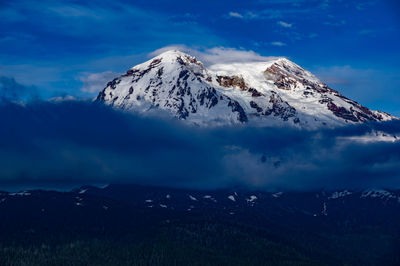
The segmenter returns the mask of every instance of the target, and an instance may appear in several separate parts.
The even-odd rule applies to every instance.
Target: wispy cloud
[[[81,73],[79,80],[83,82],[83,87],[80,89],[84,92],[93,93],[97,93],[106,86],[107,82],[111,81],[114,78],[118,76],[118,74],[111,71],[104,71],[106,72],[96,73]]]
[[[40,87],[44,86],[44,85],[58,81],[62,78],[60,73],[61,71],[58,67],[54,66],[53,67],[43,64],[38,63],[36,64],[0,64],[0,72],[3,75],[12,77],[16,79],[20,83],[26,86],[33,85]]]
[[[256,19],[261,18],[259,15],[259,13],[252,11],[246,11],[242,13],[236,12],[231,11],[231,12],[227,13],[229,14],[223,17],[228,18],[232,18],[248,20]]]
[[[243,15],[237,12],[229,12],[228,15],[229,17],[238,18],[243,18]]]
[[[144,59],[144,55],[150,50],[175,42],[195,43],[199,45],[219,44],[224,42],[218,36],[206,27],[195,23],[185,23],[193,18],[192,14],[185,14],[178,18],[157,10],[126,3],[122,0],[118,0],[106,3],[90,0],[84,2],[64,0],[56,1],[45,0],[41,1],[32,1],[26,0],[7,2],[0,4],[0,14],[2,18],[0,22],[0,28],[5,30],[0,32],[0,74],[14,77],[23,84],[32,84],[46,91],[56,91],[67,90],[71,94],[80,95],[82,83],[79,79],[79,73],[85,72],[94,73],[109,71],[119,72],[131,67]],[[18,24],[25,21],[30,21],[22,26]],[[49,97],[56,96],[50,93]]]
[[[277,24],[285,28],[291,28],[293,24],[288,23],[283,21],[278,21]]]
[[[202,35],[204,40],[212,40],[217,37],[206,28],[194,23],[188,24],[188,19],[187,15],[181,16],[182,20],[180,20],[175,16],[157,11],[153,9],[146,9],[133,4],[127,4],[120,0],[113,1],[107,4],[96,1],[74,2],[64,0],[60,1],[51,1],[47,0],[39,1],[32,1],[22,0],[9,3],[6,10],[0,10],[0,14],[5,13],[3,17],[13,17],[13,20],[26,20],[31,22],[23,28],[26,31],[34,31],[36,35],[57,36],[53,38],[55,39],[68,42],[66,46],[73,41],[79,43],[81,50],[86,48],[92,50],[99,49],[106,50],[110,46],[114,46],[117,39],[119,40],[118,45],[119,49],[126,49],[127,44],[132,45],[132,36],[146,40],[150,39],[165,42],[171,40],[179,40],[193,38],[192,41],[200,40]],[[71,44],[69,49],[73,49],[76,45]]]
[[[281,46],[286,46],[286,43],[279,41],[276,41],[269,43],[274,46],[283,47]]]
[[[342,26],[347,24],[347,21],[345,20],[340,20],[338,21],[325,21],[324,23],[325,25],[334,26]]]
[[[361,11],[373,6],[374,5],[375,5],[377,1],[375,0],[371,1],[365,1],[357,3],[356,2],[356,6],[355,6],[357,10]]]
[[[154,57],[159,55],[164,52],[172,50],[176,50],[187,53],[191,53],[198,50],[197,48],[192,48],[183,44],[175,44],[171,45],[165,46],[148,53],[149,58],[150,57]]]
[[[360,30],[358,33],[361,35],[363,35],[374,36],[376,32],[376,31],[372,29],[362,29],[364,30]]]
[[[310,0],[305,1],[301,0],[297,1],[285,1],[287,0],[280,1],[270,0],[266,1],[260,0],[256,2],[258,2],[263,7],[257,8],[241,10],[240,12],[236,11],[232,11],[223,17],[227,18],[232,17],[247,19],[256,19],[263,20],[280,19],[284,23],[283,27],[291,25],[283,20],[289,18],[289,19],[298,20],[299,16],[303,15],[319,13],[323,14],[327,12],[330,8],[329,0],[319,1],[315,1],[314,5],[310,6],[309,4]]]
[[[62,5],[56,5],[50,6],[48,7],[48,11],[52,12],[56,15],[63,17],[78,18],[103,19],[102,14],[104,14],[104,10],[103,12],[99,12],[98,8],[85,7],[85,6],[71,4],[67,5],[60,4]]]

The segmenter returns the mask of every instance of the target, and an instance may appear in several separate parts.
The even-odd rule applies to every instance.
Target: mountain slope
[[[325,126],[330,127],[370,121],[382,121],[394,119],[391,115],[378,111],[372,111],[345,97],[338,92],[330,88],[309,72],[292,62],[284,58],[263,62],[223,64],[211,65],[208,69],[196,58],[178,51],[168,51],[142,64],[135,66],[125,74],[108,83],[106,87],[100,92],[96,100],[117,108],[142,113],[146,113],[152,110],[165,110],[177,118],[201,125],[221,125],[241,123],[248,123],[260,126],[278,126],[289,125],[304,128],[317,128]]]

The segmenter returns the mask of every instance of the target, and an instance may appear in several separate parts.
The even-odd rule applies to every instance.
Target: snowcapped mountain
[[[112,80],[107,85],[99,94],[96,100],[117,108],[140,113],[146,113],[152,110],[163,110],[180,119],[199,125],[221,125],[243,123],[247,123],[259,126],[277,126],[290,125],[302,128],[332,127],[361,122],[390,120],[395,118],[388,114],[378,111],[373,111],[345,97],[338,92],[330,88],[309,72],[287,59],[283,58],[262,62],[219,64],[212,65],[207,68],[194,57],[178,51],[168,51],[146,62],[133,67],[123,75]]]

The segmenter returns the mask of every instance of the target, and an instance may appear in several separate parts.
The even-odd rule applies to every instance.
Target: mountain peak
[[[211,65],[208,69],[194,57],[177,50],[169,50],[131,69],[125,74],[108,83],[105,89],[100,92],[96,100],[115,107],[143,114],[155,109],[163,110],[180,119],[193,123],[203,125],[221,125],[243,123],[250,123],[260,126],[292,126],[311,129],[322,127],[332,127],[361,122],[390,120],[394,118],[386,113],[371,110],[345,97],[338,92],[330,88],[311,73],[286,58],[280,58],[264,62],[220,64]]]
[[[160,54],[141,64],[137,65],[133,67],[128,71],[126,75],[129,75],[138,71],[146,69],[145,74],[152,69],[158,69],[158,75],[165,73],[174,73],[179,72],[185,70],[195,73],[195,75],[205,75],[206,70],[203,64],[194,57],[178,50],[169,50]]]
[[[195,57],[185,53],[178,50],[169,50],[162,53],[150,60],[150,61],[158,59],[163,61],[166,62],[178,62],[178,63],[187,65],[191,64],[195,64],[203,66],[203,64],[199,61]]]
[[[274,62],[281,64],[291,64],[296,65],[296,64],[287,58],[285,57],[280,57]]]
[[[156,56],[157,57],[169,58],[184,57],[191,57],[191,56],[179,50],[173,49],[169,50],[168,50]]]

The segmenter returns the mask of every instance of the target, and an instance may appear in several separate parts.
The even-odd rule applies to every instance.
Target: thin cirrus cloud
[[[293,24],[288,23],[283,21],[278,21],[277,24],[285,28],[291,28]]]
[[[5,15],[0,23],[0,28],[13,29],[3,34],[10,37],[0,37],[0,74],[9,76],[26,85],[31,84],[40,88],[51,98],[56,92],[68,90],[67,94],[75,94],[86,93],[95,90],[89,77],[84,77],[82,73],[120,72],[140,62],[138,58],[142,54],[171,42],[186,42],[204,44],[218,42],[222,40],[206,28],[198,24],[185,25],[178,23],[167,14],[126,4],[121,1],[114,1],[108,4],[100,3],[96,1],[79,2],[61,1],[9,1],[0,12]],[[20,37],[28,34],[36,36],[34,40]],[[16,23],[31,21],[21,28]],[[82,90],[82,82],[85,83]]]
[[[236,12],[232,11],[231,11],[227,13],[229,14],[222,17],[228,18],[232,18],[248,20],[257,19],[262,18],[258,12],[251,11],[247,11],[243,13]]]
[[[229,17],[238,18],[243,18],[243,15],[239,14],[241,13],[235,12],[230,12],[228,13]]]
[[[324,25],[333,26],[343,26],[347,24],[347,21],[345,20],[339,20],[337,21],[326,21],[323,23]]]
[[[279,41],[275,41],[270,43],[271,45],[281,47],[286,46],[286,43]]]

